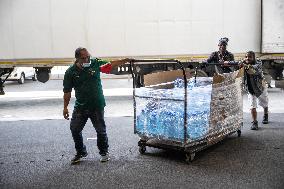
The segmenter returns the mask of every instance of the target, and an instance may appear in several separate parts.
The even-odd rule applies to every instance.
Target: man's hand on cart
[[[238,62],[238,64],[239,68],[243,68],[245,64],[244,60],[242,60]]]
[[[245,64],[244,69],[245,67],[245,71],[249,74],[252,75],[256,73],[256,71],[253,66],[249,64]]]
[[[227,67],[230,66],[230,62],[228,61],[223,61],[223,66]]]
[[[239,65],[240,69],[241,68],[243,67],[247,73],[251,75],[251,74],[255,74],[255,70],[251,64],[250,65],[246,59],[244,59],[240,61],[238,65]]]

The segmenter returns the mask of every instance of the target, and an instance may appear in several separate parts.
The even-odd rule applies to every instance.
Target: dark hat
[[[219,47],[221,45],[228,45],[228,43],[229,39],[227,37],[223,37],[225,38],[221,38],[219,41],[219,45],[218,43]]]

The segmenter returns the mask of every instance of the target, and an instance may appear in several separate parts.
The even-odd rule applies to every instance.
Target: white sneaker
[[[108,153],[104,155],[101,155],[100,162],[106,162],[110,160],[109,155]]]

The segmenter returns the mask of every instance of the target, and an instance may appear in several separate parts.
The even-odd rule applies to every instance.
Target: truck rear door
[[[284,1],[282,0],[263,0],[262,3],[262,53],[284,53]]]

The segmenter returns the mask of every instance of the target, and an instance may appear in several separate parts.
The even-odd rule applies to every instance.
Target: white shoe
[[[104,155],[101,155],[100,162],[106,162],[110,160],[109,155],[108,153]]]

